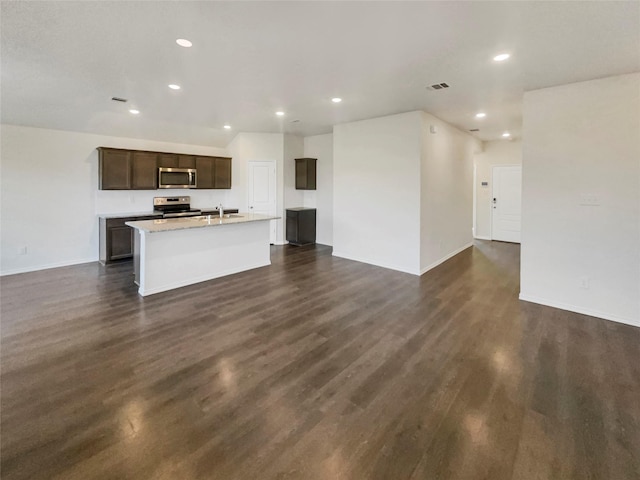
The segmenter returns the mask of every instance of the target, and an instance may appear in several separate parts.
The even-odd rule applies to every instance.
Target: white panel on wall
[[[317,159],[317,191],[304,191],[303,196],[303,207],[317,208],[317,233],[316,237],[317,243],[328,245],[333,245],[333,134],[326,134],[314,136],[305,137],[304,142],[304,157],[313,158]]]
[[[420,210],[421,234],[420,270],[422,274],[470,246],[472,242],[473,194],[473,157],[482,147],[481,142],[472,136],[423,111],[422,118],[421,200]]]
[[[640,74],[636,73],[527,92],[524,97],[522,231],[521,276],[521,299],[640,326]]]
[[[412,112],[335,126],[333,135],[334,171],[333,239],[334,255],[415,274],[419,274],[420,250],[420,192],[421,112]]]

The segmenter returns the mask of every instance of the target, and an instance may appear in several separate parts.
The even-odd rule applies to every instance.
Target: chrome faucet
[[[223,218],[224,213],[224,209],[222,204],[221,202],[218,206],[219,214],[220,218]]]

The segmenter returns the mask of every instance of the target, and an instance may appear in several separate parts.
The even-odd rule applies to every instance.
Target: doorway
[[[492,169],[491,219],[491,239],[495,240],[516,243],[521,243],[521,207],[522,185],[522,169],[521,165],[494,165]]]
[[[276,165],[275,161],[248,161],[248,202],[249,212],[276,216]],[[276,220],[270,220],[270,243],[275,245],[276,239]]]

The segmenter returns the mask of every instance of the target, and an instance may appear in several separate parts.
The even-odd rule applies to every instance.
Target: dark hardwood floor
[[[480,242],[420,278],[334,257],[327,246],[273,247],[271,266],[144,298],[137,297],[130,263],[105,268],[96,263],[1,278],[1,473],[3,480],[172,479],[354,479],[488,479],[640,479],[640,329],[518,301],[519,246],[508,244]]]

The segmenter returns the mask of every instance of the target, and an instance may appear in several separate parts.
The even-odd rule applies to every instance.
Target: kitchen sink
[[[213,214],[211,215],[204,215],[196,218],[201,221],[213,221],[223,219],[239,218],[243,218],[243,215],[231,214],[224,214],[221,218],[219,214]]]

